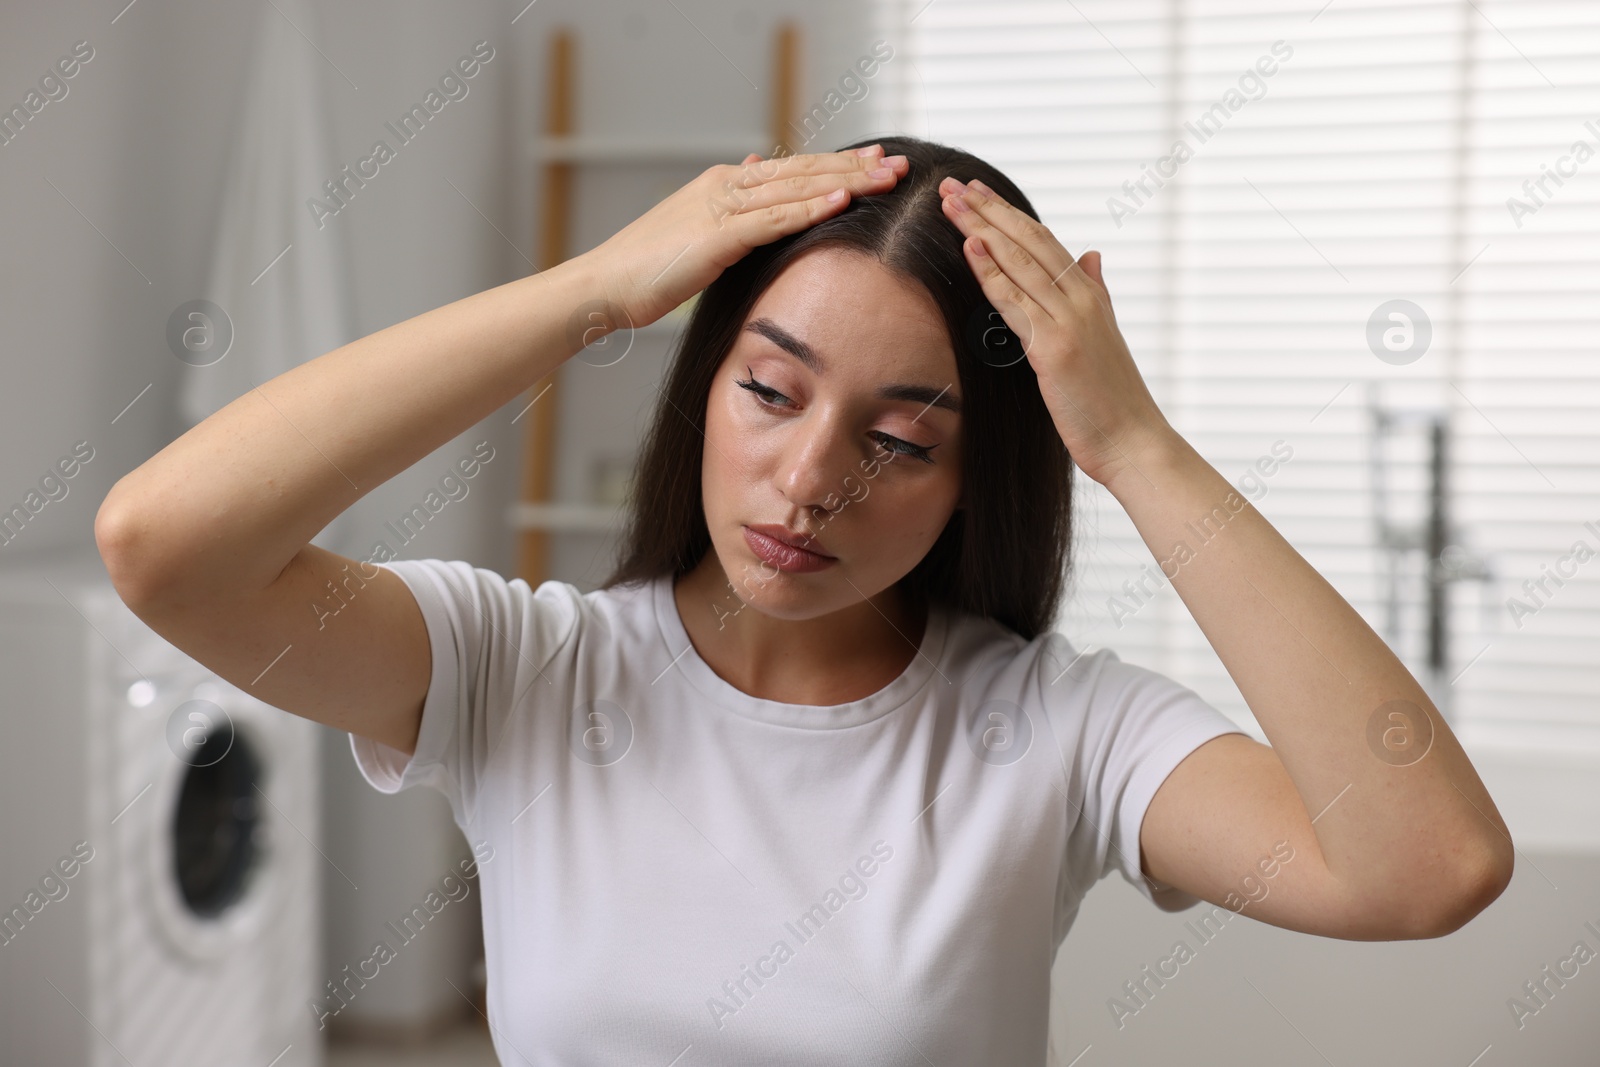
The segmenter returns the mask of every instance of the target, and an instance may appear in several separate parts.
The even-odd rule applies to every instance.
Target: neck
[[[748,695],[789,703],[819,705],[845,703],[871,695],[898,677],[917,654],[928,619],[925,608],[907,603],[898,586],[891,586],[873,597],[812,619],[792,620],[765,614],[756,606],[760,593],[749,594],[755,602],[740,603],[715,555],[709,550],[698,566],[675,582],[674,598],[685,629],[700,656],[715,673]]]

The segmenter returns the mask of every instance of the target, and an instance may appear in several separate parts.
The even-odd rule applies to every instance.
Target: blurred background
[[[476,885],[444,880],[471,851],[436,793],[377,794],[357,776],[346,736],[262,705],[166,646],[120,606],[93,548],[95,510],[114,481],[251,386],[357,337],[588,250],[709,165],[903,131],[968,149],[1011,174],[1071,253],[1099,248],[1121,328],[1167,417],[1385,637],[1434,696],[1512,827],[1519,863],[1508,892],[1464,930],[1434,941],[1367,944],[1314,938],[1247,921],[1198,937],[1191,913],[1161,914],[1117,877],[1096,886],[1059,953],[1053,993],[1052,1054],[1058,1062],[1589,1064],[1600,1056],[1600,565],[1600,241],[1600,9],[1586,4],[1497,0],[1307,3],[947,0],[805,3],[284,0],[5,3],[0,41],[0,185],[7,224],[0,290],[0,655],[7,703],[0,769],[0,1062],[22,1064],[489,1064]],[[426,460],[367,495],[316,539],[354,558],[462,558],[511,576],[599,584],[654,386],[682,318],[614,335]],[[1082,649],[1102,647],[1182,681],[1264,741],[1237,689],[1114,499],[1080,478],[1072,598],[1058,625]],[[1181,939],[1197,953],[1141,1007],[1128,995]]]

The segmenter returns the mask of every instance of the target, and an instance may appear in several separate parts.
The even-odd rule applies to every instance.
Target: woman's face
[[[772,616],[796,620],[817,617],[873,598],[909,572],[935,543],[961,497],[960,393],[955,356],[936,305],[925,289],[890,272],[873,257],[836,247],[821,247],[796,258],[761,296],[711,384],[708,401],[701,489],[712,545],[737,598]],[[810,537],[811,547],[832,561],[785,551],[747,531],[750,526],[771,526]]]

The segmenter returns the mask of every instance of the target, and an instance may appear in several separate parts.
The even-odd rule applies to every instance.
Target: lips
[[[791,531],[784,526],[771,524],[747,524],[749,529],[794,548],[829,559],[835,558],[824,551],[811,535]]]

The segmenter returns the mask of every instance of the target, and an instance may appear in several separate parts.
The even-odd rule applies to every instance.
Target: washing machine
[[[321,903],[320,786],[316,724],[267,705],[213,674],[144,625],[119,599],[96,552],[47,553],[8,559],[0,552],[0,902],[0,1061],[33,1067],[223,1067],[322,1067],[323,1043],[313,1004],[328,996],[320,966]]]

